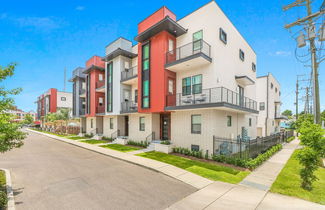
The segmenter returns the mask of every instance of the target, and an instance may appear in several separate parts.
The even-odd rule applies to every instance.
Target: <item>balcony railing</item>
[[[97,81],[96,84],[96,89],[99,88],[103,87],[105,84],[105,80],[100,80],[102,81]]]
[[[125,70],[121,72],[121,81],[123,81],[136,77],[138,73],[137,68],[137,66],[135,66],[129,69],[125,69]]]
[[[174,62],[188,57],[194,55],[201,53],[209,57],[211,57],[211,47],[208,43],[201,39],[201,40],[194,41],[185,45],[184,45],[166,53],[166,64],[169,64]]]
[[[100,105],[96,107],[96,113],[100,114],[101,113],[105,113],[105,105],[101,105],[100,107]]]
[[[181,93],[174,95],[167,95],[167,107],[179,106],[200,105],[218,103],[226,103],[240,107],[248,109],[257,111],[257,102],[247,97],[241,96],[240,94],[223,87],[215,87],[217,88],[204,89],[199,93],[195,94],[185,95]]]
[[[124,113],[137,112],[138,108],[137,102],[136,104],[134,101],[124,101],[126,102],[122,102],[121,105],[121,112]]]
[[[79,95],[83,95],[86,91],[85,89],[80,89],[79,91]]]

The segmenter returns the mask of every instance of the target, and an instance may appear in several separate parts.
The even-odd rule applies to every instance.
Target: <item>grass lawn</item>
[[[70,136],[72,137],[67,137],[68,139],[75,140],[85,140],[88,138],[84,137],[76,136]]]
[[[1,170],[0,171],[0,192],[2,192],[6,193],[6,181],[5,172]],[[0,208],[1,210],[1,206],[0,204]]]
[[[123,152],[127,152],[139,150],[139,148],[132,147],[118,144],[108,144],[110,145],[105,145],[101,146],[101,147],[115,150]]]
[[[299,163],[295,158],[297,151],[295,151],[273,184],[271,188],[271,192],[283,194],[296,197],[325,205],[325,168],[320,168],[316,171],[315,175],[317,176],[318,180],[313,183],[313,188],[310,192],[300,187],[301,183],[299,172],[302,167]]]
[[[228,167],[210,163],[193,160],[186,158],[168,154],[157,152],[149,152],[145,153],[138,154],[138,156],[144,157],[152,159],[170,164],[183,169],[191,172],[214,181],[219,181],[237,184],[246,177],[250,172],[248,171],[241,171]]]
[[[84,141],[80,141],[82,142],[90,144],[97,144],[104,143],[108,143],[108,141],[100,140],[82,140]]]

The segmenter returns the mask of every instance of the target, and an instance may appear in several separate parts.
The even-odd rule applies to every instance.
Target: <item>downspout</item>
[[[266,108],[266,113],[265,128],[265,136],[267,136],[268,130],[268,124],[267,124],[269,116],[269,75],[268,73],[267,80],[267,93]]]

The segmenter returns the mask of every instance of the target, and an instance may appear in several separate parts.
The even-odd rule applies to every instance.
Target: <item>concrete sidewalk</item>
[[[211,210],[216,209],[239,210],[237,209],[245,210],[262,209],[302,209],[306,210],[317,209],[325,209],[325,206],[296,198],[272,193],[268,192],[271,186],[291,155],[297,147],[299,143],[297,139],[283,146],[284,148],[245,178],[239,185],[235,185],[216,181],[208,186],[192,194],[169,207],[170,210],[182,210],[188,209],[199,210],[204,209]]]
[[[72,140],[65,138],[29,129],[27,129],[28,131],[42,135],[67,143],[80,147],[102,154],[122,160],[148,168],[167,175],[190,185],[197,189],[201,189],[213,183],[213,181],[202,177],[195,174],[179,168],[171,165],[154,160],[145,158],[138,156],[133,155],[135,154],[120,152],[118,151],[100,147],[96,145],[89,144],[78,141]]]

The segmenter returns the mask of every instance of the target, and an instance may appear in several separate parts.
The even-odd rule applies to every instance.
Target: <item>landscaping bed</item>
[[[6,185],[6,179],[5,172],[1,170],[0,171],[0,209],[5,209],[5,208],[7,205],[8,199],[7,201]]]
[[[101,147],[110,149],[115,150],[122,152],[128,152],[135,151],[140,149],[142,148],[138,148],[134,146],[130,146],[117,144],[107,144],[109,145],[105,145],[101,146]]]
[[[325,168],[320,168],[314,173],[318,179],[313,184],[313,189],[310,191],[304,190],[301,186],[300,170],[302,167],[296,157],[298,150],[296,150],[290,158],[282,170],[273,184],[270,191],[276,193],[278,193],[286,195],[293,196],[310,201],[318,203],[325,205]]]
[[[191,159],[188,157],[182,157],[177,155],[161,153],[162,152],[149,152],[145,153],[137,154],[139,156],[151,159],[170,164],[183,169],[191,172],[214,181],[219,181],[231,183],[236,184],[243,180],[250,172],[246,171],[238,170],[231,167],[224,166],[208,162]]]
[[[109,141],[101,140],[96,140],[90,139],[88,140],[83,140],[79,142],[81,142],[91,144],[98,144],[105,143],[109,143]]]

